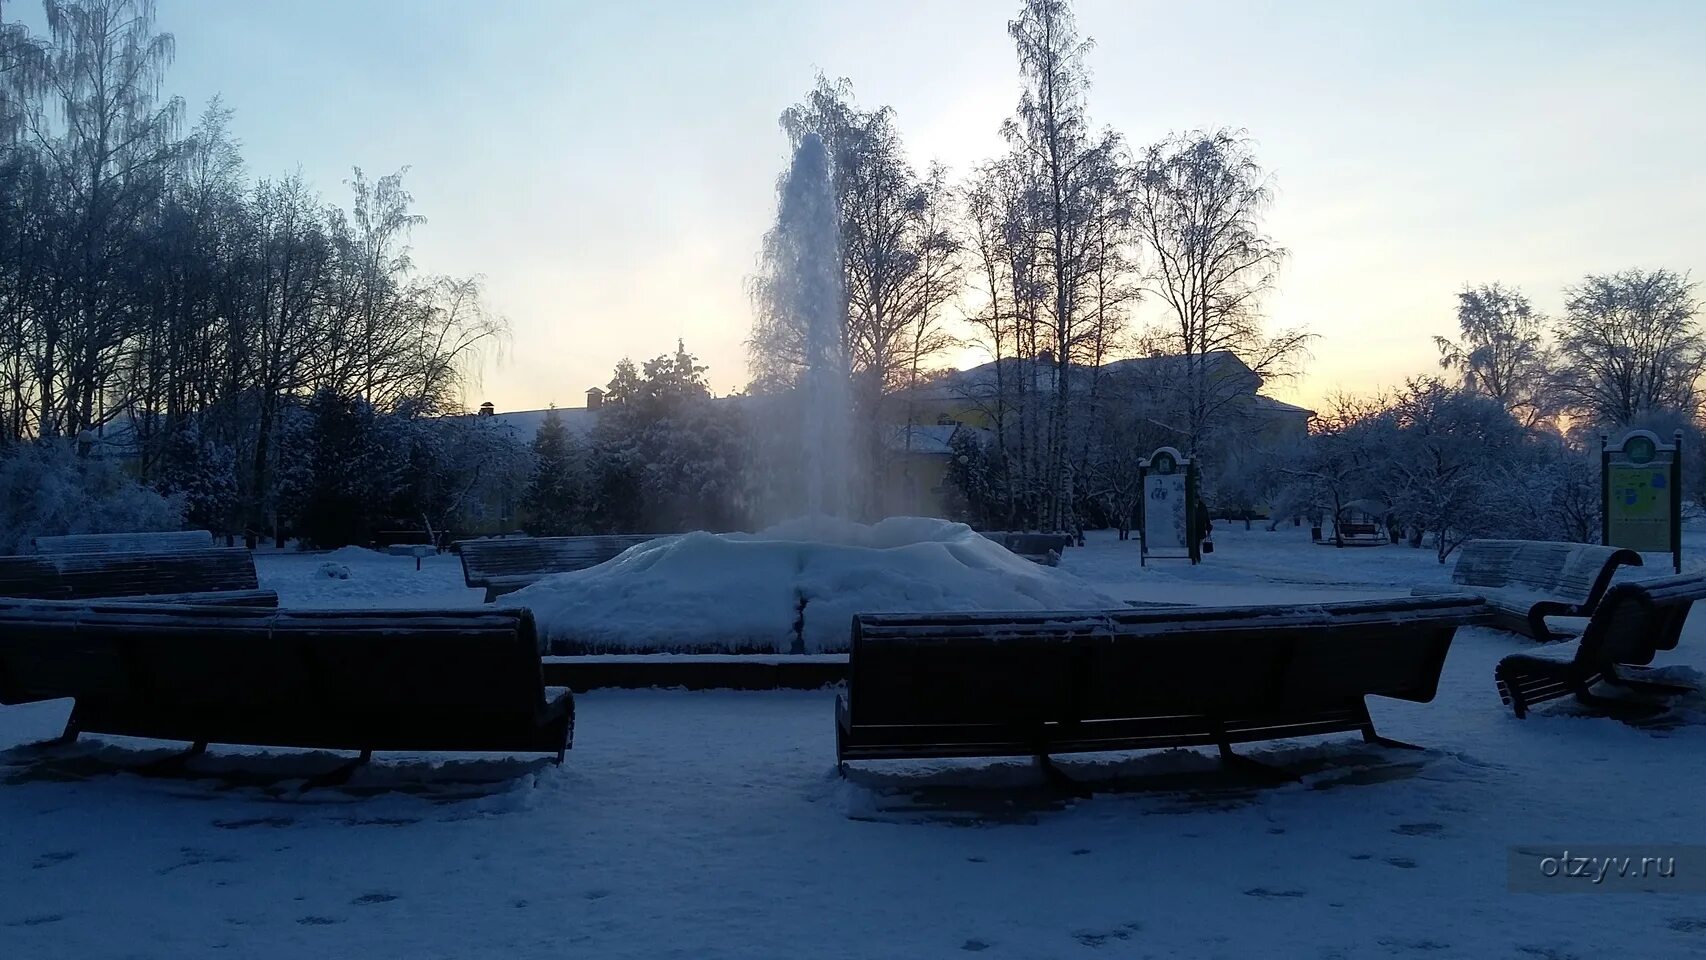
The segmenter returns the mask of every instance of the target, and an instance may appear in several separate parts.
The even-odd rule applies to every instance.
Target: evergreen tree
[[[522,502],[523,528],[529,534],[539,536],[563,536],[581,532],[580,523],[584,505],[584,454],[576,438],[568,431],[555,407],[548,411],[531,446],[533,466]]]

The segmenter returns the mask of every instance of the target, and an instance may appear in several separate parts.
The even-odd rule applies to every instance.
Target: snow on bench
[[[1452,587],[1418,586],[1410,591],[1417,596],[1468,589],[1485,597],[1495,613],[1494,625],[1541,640],[1555,639],[1555,635],[1547,626],[1546,617],[1590,617],[1620,565],[1641,566],[1641,555],[1628,549],[1579,543],[1502,540],[1475,540],[1464,543],[1451,576]]]
[[[246,548],[208,548],[192,551],[64,554],[0,557],[0,597],[52,599],[71,599],[242,592],[256,594],[259,587],[253,556]]]
[[[1217,745],[1224,760],[1235,762],[1232,743],[1359,730],[1367,741],[1392,744],[1376,734],[1364,700],[1369,694],[1421,702],[1433,700],[1447,650],[1457,627],[1485,619],[1486,605],[1474,595],[1455,595],[1303,605],[926,615],[878,614],[855,617],[847,690],[836,703],[837,760],[1034,755],[1044,762],[1054,753]]]
[[[1598,604],[1579,642],[1573,648],[1560,645],[1535,654],[1521,654],[1504,657],[1495,668],[1495,682],[1503,702],[1511,706],[1520,720],[1534,704],[1573,694],[1580,703],[1604,709],[1614,709],[1626,705],[1621,701],[1592,694],[1590,687],[1601,682],[1630,689],[1663,694],[1692,692],[1693,688],[1637,678],[1659,651],[1675,649],[1692,604],[1706,597],[1706,574],[1693,573],[1628,583],[1612,587]]]
[[[215,546],[212,532],[205,530],[91,534],[36,537],[31,541],[35,554],[129,553],[134,552],[161,553],[168,552],[205,550]]]
[[[655,535],[607,535],[603,536],[483,539],[459,541],[455,546],[459,550],[467,586],[486,589],[485,602],[491,602],[499,596],[519,590],[553,574],[589,568],[616,557],[630,547],[656,539]]]

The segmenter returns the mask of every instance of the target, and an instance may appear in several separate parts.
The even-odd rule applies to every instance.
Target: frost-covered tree
[[[1363,398],[1342,394],[1329,399],[1328,409],[1311,421],[1308,435],[1298,449],[1280,458],[1277,473],[1281,485],[1274,508],[1275,515],[1307,516],[1317,525],[1325,518],[1333,520],[1335,542],[1343,543],[1337,528],[1348,504],[1373,495],[1379,488],[1380,473],[1392,455],[1394,437],[1384,397]]]
[[[628,360],[618,365],[588,449],[588,523],[600,532],[637,533],[735,529],[746,522],[744,453],[745,424],[730,404],[713,402],[705,376],[706,368],[679,342],[675,351],[647,361],[638,369]]]
[[[166,455],[155,485],[163,493],[179,497],[185,506],[187,522],[191,527],[228,535],[241,533],[236,452],[215,438],[205,436],[193,420],[173,435],[165,449]]]
[[[1706,368],[1706,337],[1698,324],[1700,305],[1687,275],[1663,269],[1590,276],[1566,291],[1566,313],[1554,328],[1559,360],[1553,383],[1559,402],[1570,414],[1604,426],[1624,426],[1647,411],[1670,410],[1694,417],[1701,407],[1697,384]]]
[[[1466,288],[1458,294],[1459,341],[1435,336],[1441,367],[1460,376],[1463,387],[1495,399],[1526,428],[1535,428],[1552,415],[1554,406],[1548,393],[1549,357],[1543,339],[1544,320],[1520,291],[1495,283]]]
[[[399,507],[410,511],[414,505],[399,501],[407,486],[409,443],[406,419],[385,417],[359,396],[344,396],[328,390],[317,393],[294,422],[287,455],[300,459],[303,468],[283,495],[286,526],[307,543],[322,549],[369,542],[377,529],[398,522],[413,524],[415,517],[411,512],[399,517]]]
[[[32,537],[85,533],[136,532],[181,529],[185,507],[183,496],[161,494],[134,481],[118,463],[99,457],[80,456],[73,441],[50,440],[40,442],[15,444],[0,452],[0,553],[13,554],[27,552]]]
[[[1413,378],[1394,396],[1389,415],[1397,433],[1386,463],[1395,483],[1390,491],[1392,508],[1432,538],[1441,564],[1466,539],[1498,535],[1521,509],[1521,500],[1511,494],[1510,479],[1531,461],[1523,429],[1499,401],[1482,394],[1453,387],[1436,378]]]

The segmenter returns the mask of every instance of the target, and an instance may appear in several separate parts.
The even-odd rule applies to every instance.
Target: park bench
[[[253,556],[247,549],[236,547],[190,551],[0,556],[0,597],[78,600],[88,598],[242,593],[263,601],[266,594],[260,592]],[[226,597],[226,602],[244,605],[243,597]],[[205,597],[200,602],[215,602]]]
[[[1629,689],[1663,694],[1693,692],[1691,687],[1653,681],[1639,677],[1658,651],[1675,649],[1692,604],[1706,596],[1706,574],[1692,573],[1620,584],[1611,588],[1596,607],[1579,642],[1559,645],[1543,653],[1508,655],[1495,667],[1495,681],[1503,702],[1512,707],[1517,718],[1524,718],[1532,705],[1572,694],[1584,705],[1614,710],[1628,703],[1594,694],[1590,687],[1600,682]]]
[[[110,553],[158,553],[207,550],[215,546],[212,532],[205,530],[179,531],[71,535],[35,537],[31,542],[35,553],[44,555]]]
[[[1641,555],[1629,549],[1578,543],[1504,540],[1473,540],[1463,544],[1451,576],[1452,587],[1419,586],[1412,589],[1413,596],[1450,591],[1470,591],[1484,596],[1493,611],[1494,625],[1543,641],[1556,638],[1545,622],[1547,617],[1591,617],[1619,565],[1642,566]]]
[[[39,601],[0,605],[0,704],[69,698],[75,701],[63,740],[91,733],[191,742],[191,756],[212,743],[361,751],[360,764],[377,751],[545,752],[561,759],[572,738],[573,698],[567,690],[544,687],[533,616],[525,609],[472,609],[437,611],[285,611],[111,602],[83,603]]]
[[[1013,553],[1038,563],[1057,565],[1065,550],[1075,542],[1072,533],[1041,533],[1014,531],[989,531],[981,533],[984,537],[1000,544]]]
[[[1447,649],[1458,626],[1485,619],[1485,606],[1475,595],[1442,595],[1434,597],[1287,606],[1160,608],[1095,611],[951,614],[867,614],[854,617],[848,686],[836,704],[837,760],[1035,755],[1048,771],[1049,754],[1214,745],[1226,762],[1243,762],[1231,749],[1237,743],[1358,730],[1368,742],[1401,745],[1377,735],[1364,698],[1370,694],[1427,703],[1434,697]]]
[[[614,558],[632,546],[655,539],[655,535],[608,535],[602,536],[480,539],[457,542],[467,586],[486,589],[485,602],[491,602],[499,596],[524,588],[550,575],[589,568]]]

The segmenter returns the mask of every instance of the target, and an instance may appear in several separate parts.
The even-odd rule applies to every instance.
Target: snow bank
[[[597,567],[553,576],[500,599],[498,603],[532,608],[542,636],[554,651],[827,652],[845,650],[854,613],[1108,608],[1122,604],[1071,574],[1023,560],[961,524],[928,518],[896,517],[870,525],[819,517],[789,521],[755,534],[689,533],[646,542]]]

